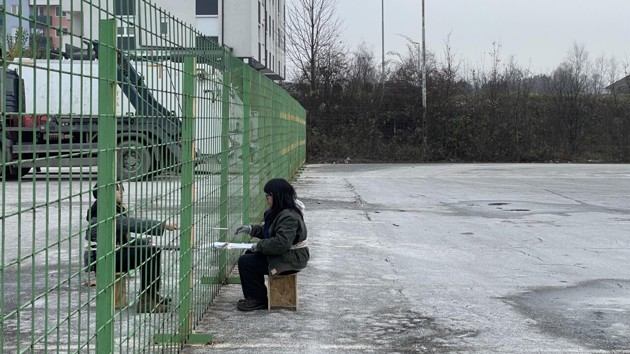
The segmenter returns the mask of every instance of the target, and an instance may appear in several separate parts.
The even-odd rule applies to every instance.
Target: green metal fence
[[[147,1],[71,1],[51,2],[4,0],[2,15],[2,49],[0,145],[1,166],[0,345],[4,353],[98,353],[177,352],[184,343],[210,342],[213,333],[196,333],[194,329],[218,291],[226,282],[239,254],[234,251],[216,250],[212,243],[235,240],[234,226],[259,220],[264,207],[262,184],[272,177],[292,178],[303,164],[305,156],[305,110],[279,86],[218,46],[215,42]],[[159,295],[170,298],[170,303],[146,301],[159,283]],[[18,23],[19,31],[10,34],[8,23]],[[178,230],[162,230],[173,223]],[[126,299],[121,297],[125,284]]]

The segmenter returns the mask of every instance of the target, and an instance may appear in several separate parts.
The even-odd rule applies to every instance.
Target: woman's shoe
[[[242,301],[237,302],[237,309],[241,311],[251,311],[258,310],[267,309],[268,305],[266,300],[250,299],[243,299],[244,301],[240,302]]]
[[[237,302],[237,304],[240,304],[245,302],[249,300],[246,298],[242,298],[244,299],[239,299]]]
[[[96,279],[90,279],[85,281],[84,281],[83,285],[88,287],[92,287],[96,286]]]
[[[156,293],[154,296],[154,301],[162,303],[169,306],[172,301],[173,300],[169,297],[161,296],[161,295]]]
[[[136,313],[163,313],[168,311],[168,305],[161,301],[155,299],[155,297],[145,294],[144,293],[136,303]]]

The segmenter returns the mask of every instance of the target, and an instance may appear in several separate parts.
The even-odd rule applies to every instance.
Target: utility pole
[[[428,152],[427,131],[428,127],[426,113],[427,113],[426,92],[426,59],[425,36],[425,2],[426,1],[422,0],[422,95],[423,117],[423,153],[426,159]]]

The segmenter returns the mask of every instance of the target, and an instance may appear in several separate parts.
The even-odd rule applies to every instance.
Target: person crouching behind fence
[[[159,295],[161,280],[161,251],[159,247],[151,245],[147,238],[130,238],[130,232],[154,236],[161,236],[166,229],[170,231],[180,229],[176,223],[140,219],[129,216],[127,209],[123,202],[124,186],[117,182],[116,190],[115,242],[116,246],[115,257],[115,273],[123,273],[133,269],[139,268],[140,272],[142,293],[136,305],[137,312],[166,312],[171,299]],[[93,246],[88,259],[89,264],[87,266],[89,270],[95,270],[97,264],[96,259],[97,225],[97,203],[96,199],[86,214],[89,224],[86,234],[86,238]],[[93,195],[97,199],[97,186],[94,186]]]
[[[237,302],[237,309],[243,311],[251,311],[267,308],[267,293],[264,281],[264,275],[277,276],[295,273],[305,268],[310,257],[309,250],[307,246],[307,231],[300,202],[296,198],[296,193],[292,185],[284,179],[270,179],[264,186],[267,209],[264,214],[264,223],[260,225],[242,225],[235,230],[235,234],[245,233],[260,240],[252,246],[252,248],[239,257],[238,267],[244,298]]]

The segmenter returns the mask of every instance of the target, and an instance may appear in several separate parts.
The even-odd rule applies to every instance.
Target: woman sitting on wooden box
[[[115,247],[115,273],[125,273],[133,269],[139,268],[140,272],[142,293],[136,305],[137,312],[165,312],[170,302],[170,298],[162,297],[159,293],[161,282],[161,251],[159,247],[151,245],[147,238],[136,238],[130,237],[130,232],[152,236],[161,236],[165,230],[178,230],[178,224],[167,222],[135,218],[130,216],[123,202],[124,186],[120,183],[116,183]],[[90,223],[86,233],[86,239],[90,242],[91,250],[85,259],[88,270],[95,270],[97,263],[96,257],[97,229],[98,203],[96,199],[87,213],[87,219]],[[93,191],[93,197],[97,199],[97,185]]]
[[[305,268],[310,257],[309,250],[307,246],[307,231],[300,202],[296,198],[296,193],[292,185],[284,179],[270,179],[264,186],[267,209],[264,214],[264,223],[260,225],[242,225],[236,229],[235,234],[245,233],[260,240],[252,246],[252,248],[239,257],[238,266],[244,298],[237,302],[237,308],[242,311],[249,311],[267,308],[267,293],[264,281],[264,275],[277,276],[295,273]]]

